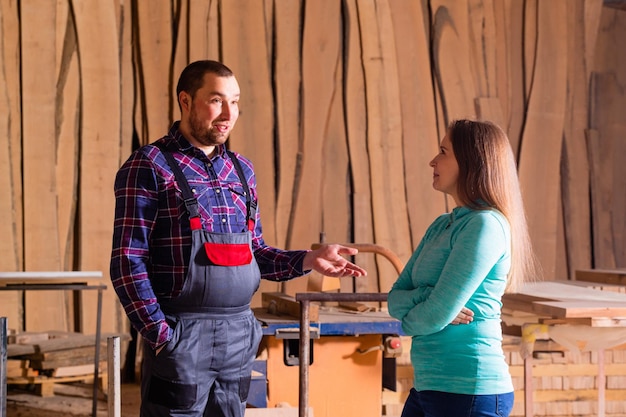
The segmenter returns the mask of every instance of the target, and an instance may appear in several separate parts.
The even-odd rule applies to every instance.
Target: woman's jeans
[[[419,392],[412,388],[406,401],[401,417],[508,417],[512,409],[514,400],[514,393],[487,395],[473,395],[457,394],[435,391],[421,391]]]

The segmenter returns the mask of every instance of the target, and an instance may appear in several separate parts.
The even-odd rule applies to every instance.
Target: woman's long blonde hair
[[[507,218],[511,229],[511,268],[506,292],[514,292],[525,282],[538,280],[541,274],[539,264],[532,248],[517,171],[517,167],[508,137],[504,131],[494,123],[486,121],[456,120],[448,126],[448,133],[459,168],[459,175],[457,183],[458,202],[476,209],[495,208]]]

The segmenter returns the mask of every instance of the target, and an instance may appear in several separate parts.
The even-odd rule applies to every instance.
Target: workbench
[[[266,351],[267,407],[274,407],[280,403],[287,403],[292,406],[301,405],[302,365],[306,365],[306,405],[311,407],[315,417],[357,416],[362,417],[380,417],[382,408],[384,345],[385,338],[402,334],[400,322],[382,311],[351,312],[335,307],[320,306],[318,320],[310,322],[309,333],[310,339],[308,355],[300,355],[300,320],[292,316],[269,313],[265,307],[253,310],[263,329],[262,350]],[[308,363],[300,363],[300,359],[308,359]]]
[[[503,298],[503,308],[502,319],[506,329],[519,328],[522,339],[521,352],[524,363],[524,402],[525,416],[529,417],[534,415],[533,396],[532,361],[535,341],[543,339],[552,340],[566,348],[575,351],[594,351],[598,353],[598,417],[605,417],[605,391],[604,350],[626,343],[626,293],[614,291],[605,291],[593,288],[594,284],[577,281],[547,281],[527,284],[514,294],[506,294]]]

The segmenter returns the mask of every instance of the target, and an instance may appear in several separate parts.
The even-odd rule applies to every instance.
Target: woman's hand
[[[456,325],[459,324],[468,324],[473,321],[473,317],[474,315],[473,311],[465,307],[463,307],[452,322],[450,324]]]
[[[367,274],[364,269],[345,259],[342,255],[354,255],[358,253],[357,249],[335,244],[323,245],[316,249],[309,251],[304,258],[303,267],[304,271],[312,269],[326,276],[333,277],[343,277],[350,276],[359,277]]]

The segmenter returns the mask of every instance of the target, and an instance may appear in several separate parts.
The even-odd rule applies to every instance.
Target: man
[[[327,276],[364,276],[366,271],[340,256],[356,254],[356,250],[338,245],[328,245],[316,250],[287,251],[267,246],[263,240],[260,218],[257,209],[256,180],[251,162],[242,156],[227,150],[225,144],[238,118],[239,85],[231,70],[219,62],[206,60],[190,63],[181,74],[176,89],[182,117],[163,138],[134,152],[118,171],[115,182],[116,207],[110,272],[113,286],[132,324],[143,337],[144,353],[142,371],[142,416],[210,416],[243,417],[253,364],[261,336],[261,329],[250,308],[251,297],[258,288],[260,278],[278,281],[288,280],[315,270]]]

